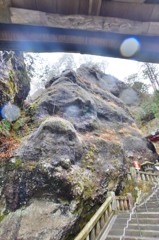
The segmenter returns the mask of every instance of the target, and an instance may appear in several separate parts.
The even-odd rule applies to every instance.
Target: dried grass
[[[14,153],[14,150],[17,149],[20,143],[20,141],[19,140],[14,138],[10,136],[9,137],[7,136],[8,137],[1,136],[0,139],[0,162],[5,161],[12,157]]]

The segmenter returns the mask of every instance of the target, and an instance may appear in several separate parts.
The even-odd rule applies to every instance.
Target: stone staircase
[[[151,196],[143,203],[136,207],[136,210],[132,214],[130,220],[130,213],[120,213],[116,216],[114,216],[114,220],[109,232],[101,239],[104,240],[141,240],[139,239],[146,240],[154,240],[159,239],[159,188],[157,188]],[[122,234],[123,236],[124,229],[125,228],[125,236],[121,238]],[[128,227],[126,228],[127,223],[128,221]]]
[[[127,178],[131,185],[131,180],[139,181],[143,181],[149,183],[153,186],[151,190],[149,197],[143,202],[144,204],[137,205],[142,196],[141,195],[141,190],[138,190],[138,195],[137,200],[133,207],[133,203],[131,194],[129,193],[125,196],[115,196],[114,192],[109,192],[105,201],[74,239],[75,240],[113,240],[117,239],[122,240],[138,240],[143,239],[152,240],[159,239],[159,189],[159,173],[157,172],[154,173],[141,171],[137,171],[132,167],[128,173]],[[146,165],[150,164],[147,161]]]

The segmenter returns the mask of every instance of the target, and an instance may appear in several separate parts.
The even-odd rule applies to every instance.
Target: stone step
[[[118,221],[122,220],[120,221],[126,221],[129,217],[130,215],[126,217],[118,216],[117,215],[116,222],[118,219]]]
[[[157,218],[142,218],[138,219],[139,224],[159,224],[159,219]],[[131,221],[132,225],[134,223],[137,223],[137,219],[136,218],[132,218]]]
[[[151,202],[156,201],[158,202],[159,198],[159,196],[154,196],[150,198],[147,202]]]
[[[126,230],[126,235],[123,240],[154,240],[158,239],[159,240],[159,191],[157,191],[157,195],[154,194],[146,203],[146,207],[144,203],[140,206],[137,206],[137,212],[132,214],[131,219],[128,224],[129,224],[127,229]],[[130,213],[119,213],[108,235],[104,240],[115,240],[119,239],[120,240],[120,236],[122,236],[125,227],[130,217]],[[139,222],[139,227],[138,225]]]
[[[150,198],[150,199],[155,198],[159,198],[159,194],[158,193],[156,194],[154,193]]]
[[[140,224],[139,227],[141,230],[152,230],[159,231],[159,224]],[[136,223],[137,224],[132,224],[130,221],[129,226],[128,228],[131,229],[135,229],[133,230],[138,229],[138,224]],[[116,225],[116,229],[118,226],[119,225]]]
[[[119,213],[117,217],[119,218],[123,218],[121,219],[125,218],[129,218],[130,213]]]
[[[142,224],[140,223],[138,228],[138,226],[137,222],[135,223],[131,223],[131,221],[130,221],[128,226],[130,226],[127,228],[137,230],[139,229],[144,230],[154,230],[159,231],[159,224]],[[123,223],[115,222],[112,227],[111,230],[116,229],[124,229],[126,225],[126,223]]]
[[[159,205],[159,201],[149,201],[145,203],[149,205],[154,204]],[[144,206],[144,203],[143,204]]]
[[[154,193],[153,192],[153,196],[152,194],[148,199],[148,200],[154,198],[159,198],[159,194],[157,193],[158,194]]]
[[[159,207],[153,208],[149,208],[143,207],[138,209],[137,210],[137,215],[140,211],[141,212],[145,211],[145,213],[148,212],[155,212],[159,210]]]
[[[128,228],[126,231],[126,235],[131,236],[140,236],[147,237],[151,237],[159,239],[159,231],[151,230],[133,230]],[[141,232],[141,236],[140,234]]]
[[[150,205],[159,205],[159,202],[155,201],[150,201],[152,202],[146,202],[146,204],[144,203],[140,205],[142,206],[147,205],[147,206]],[[140,207],[140,206],[137,206],[137,208]]]
[[[155,240],[159,238],[144,237],[137,237],[129,236],[125,236],[123,240]],[[103,240],[120,240],[120,237],[119,236],[109,235]]]
[[[109,233],[109,235],[120,236],[118,237],[122,236],[123,232],[123,228],[117,228],[119,229],[113,228],[112,228]]]
[[[139,237],[143,236],[144,237],[151,237],[159,239],[159,231],[151,230],[145,230],[131,229],[127,228],[129,229],[126,229],[125,235],[131,236],[135,237],[135,236]],[[123,232],[123,229],[112,229],[111,231],[110,229],[109,235],[111,235],[120,236],[118,237],[122,236]]]
[[[117,222],[115,222],[112,227],[113,230],[113,228],[117,229],[121,228],[124,229],[124,227],[125,227],[127,222],[123,223]]]
[[[144,207],[159,207],[159,203],[153,202],[155,203],[147,203],[137,207],[137,209]]]
[[[146,202],[147,203],[151,204],[154,203],[159,203],[159,201],[157,199],[153,199]]]
[[[153,201],[148,201],[145,203],[150,204],[157,204],[159,202],[155,200],[151,200]]]
[[[136,213],[132,214],[132,218],[136,218],[136,214],[138,218],[159,218],[159,212],[137,212],[137,215]]]
[[[155,193],[154,191],[153,196],[152,194],[150,198],[157,197],[159,197],[159,193],[157,192]]]
[[[140,215],[140,211],[138,214],[137,212],[137,217],[136,219],[136,214],[132,215],[132,217],[130,221],[129,220],[129,224],[138,224],[136,223],[147,225],[159,225],[159,219],[157,214],[157,216],[153,213],[146,213],[145,215],[145,211],[143,215],[142,211]],[[122,215],[119,216],[118,215],[113,226],[121,226],[121,228],[125,226],[126,225],[128,220],[130,219],[128,218],[122,218]]]
[[[159,206],[153,207],[154,206],[150,207],[146,207],[144,206],[142,207],[137,209],[137,212],[155,212],[153,211],[158,212],[159,208]]]

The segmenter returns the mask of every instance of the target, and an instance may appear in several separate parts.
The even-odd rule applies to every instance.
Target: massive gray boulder
[[[3,172],[5,179],[1,184],[2,188],[1,195],[1,211],[4,218],[1,224],[0,239],[4,239],[6,235],[8,240],[17,239],[27,240],[28,239],[43,240],[47,239],[66,240],[71,240],[104,200],[108,191],[116,191],[120,186],[124,186],[124,179],[126,179],[126,173],[132,165],[134,160],[142,161],[149,160],[153,160],[153,154],[147,147],[146,142],[142,136],[126,106],[120,98],[111,93],[110,88],[106,89],[102,84],[107,81],[100,72],[93,73],[93,79],[87,76],[92,74],[93,69],[88,70],[86,75],[80,69],[76,72],[66,70],[61,76],[51,79],[46,85],[45,91],[32,102],[28,110],[32,115],[32,123],[35,126],[30,134],[24,138],[21,145],[17,150],[6,166]]]
[[[92,68],[86,65],[81,65],[81,66],[77,71],[78,76],[82,79],[85,79],[90,81],[102,89],[108,91],[114,95],[115,96],[121,99],[126,105],[130,106],[134,106],[138,105],[141,99],[141,97],[138,92],[134,89],[130,87],[123,82],[113,76],[109,74],[105,74],[99,70],[95,69],[97,68]]]
[[[9,215],[1,224],[0,232],[1,240],[21,239],[30,240],[36,239],[41,240],[60,239],[64,239],[64,235],[66,235],[72,231],[72,227],[75,222],[76,218],[76,214],[71,213],[71,207],[65,204],[53,203],[55,202],[43,200],[33,200],[27,208],[19,210],[13,213],[10,213]],[[6,224],[8,227],[9,231],[6,231]]]

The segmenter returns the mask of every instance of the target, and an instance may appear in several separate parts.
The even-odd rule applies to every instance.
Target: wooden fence
[[[94,215],[74,240],[98,240],[102,233],[102,231],[108,224],[113,215],[114,215],[115,211],[122,211],[131,210],[132,206],[132,199],[129,193],[128,196],[125,197],[121,196],[116,197],[112,195],[113,196],[109,196],[106,200]]]
[[[128,179],[131,180],[134,178],[137,180],[150,181],[148,182],[154,183],[158,181],[158,177],[159,175],[156,173],[151,173],[147,172],[137,171],[136,174],[135,178],[131,173],[130,171],[128,174]]]

